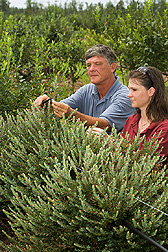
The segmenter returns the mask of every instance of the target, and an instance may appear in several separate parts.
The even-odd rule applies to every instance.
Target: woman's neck
[[[147,128],[148,128],[151,122],[147,116],[146,113],[146,111],[142,110],[141,111],[141,116],[139,122],[139,126],[138,124],[140,131],[141,132],[142,132]]]

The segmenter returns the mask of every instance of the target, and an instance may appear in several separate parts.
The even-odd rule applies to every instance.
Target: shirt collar
[[[116,81],[114,83],[108,91],[107,94],[101,99],[109,99],[118,89],[118,84],[119,86],[120,81],[118,76],[115,76]],[[96,86],[97,85],[92,84],[94,85],[93,91],[92,89],[92,94],[95,95],[99,94],[98,93],[98,90]]]
[[[131,124],[133,129],[137,134],[139,129],[138,126],[138,125],[140,118],[140,113],[138,113],[133,116]],[[145,134],[147,131],[152,129],[156,127],[157,124],[158,126],[159,122],[151,122],[149,126],[150,127],[148,127],[141,133]]]

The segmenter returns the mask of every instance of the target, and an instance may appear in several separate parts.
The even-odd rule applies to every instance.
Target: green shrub
[[[46,93],[54,98],[62,99],[73,93],[75,83],[81,76],[85,72],[84,61],[85,42],[81,36],[81,32],[75,33],[72,27],[67,26],[66,18],[59,21],[64,23],[64,30],[60,24],[57,31],[58,37],[58,41],[55,41],[48,37],[52,27],[49,26],[49,23],[44,24],[44,32],[40,34],[41,24],[38,31],[37,26],[33,26],[37,18],[34,19],[26,17],[23,15],[19,18],[14,17],[11,15],[8,19],[4,20],[0,13],[2,21],[2,27],[0,45],[2,49],[0,55],[1,62],[0,67],[0,114],[5,116],[5,112],[17,115],[17,109],[22,109],[29,108],[36,97],[44,93]],[[38,17],[41,21],[41,16]],[[68,82],[68,87],[65,86]],[[56,24],[53,19],[53,23]]]
[[[139,145],[142,140],[138,135],[132,144],[128,144],[128,140],[117,135],[114,128],[112,132],[112,141],[108,145],[108,138],[96,137],[92,134],[87,135],[85,125],[79,121],[58,119],[48,110],[26,111],[19,113],[16,118],[9,116],[6,123],[1,122],[4,134],[2,140],[0,162],[1,200],[10,206],[5,213],[16,236],[15,238],[9,237],[13,244],[2,246],[8,251],[116,251],[158,251],[144,240],[140,239],[138,235],[131,233],[124,225],[122,221],[126,221],[166,247],[168,226],[166,205],[168,201],[168,194],[165,168],[160,169],[159,153],[154,152],[158,146],[154,139],[147,143],[145,141],[143,151],[139,151]]]
[[[127,14],[123,17],[118,17],[114,24],[114,26],[110,27],[111,31],[111,35],[115,42],[116,47],[116,51],[119,52],[120,65],[126,66],[129,70],[134,69],[142,65],[150,65],[154,66],[158,68],[162,71],[166,73],[168,66],[166,58],[168,57],[168,42],[167,37],[168,27],[167,23],[168,7],[164,10],[164,15],[162,16],[158,13],[154,13],[154,3],[151,1],[145,1],[145,5],[143,6],[139,3],[133,1],[130,5],[127,10]]]

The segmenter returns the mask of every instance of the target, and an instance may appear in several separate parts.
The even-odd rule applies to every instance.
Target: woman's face
[[[137,108],[141,109],[139,110],[146,109],[148,105],[150,102],[152,96],[153,96],[155,90],[154,88],[150,88],[148,91],[143,85],[142,87],[141,83],[139,79],[129,79],[129,92],[128,97],[130,98],[132,105],[132,107]]]

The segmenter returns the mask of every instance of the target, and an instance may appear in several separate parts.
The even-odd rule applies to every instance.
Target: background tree
[[[2,11],[6,14],[9,14],[9,10],[10,2],[7,0],[0,0],[0,11]]]

